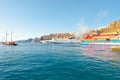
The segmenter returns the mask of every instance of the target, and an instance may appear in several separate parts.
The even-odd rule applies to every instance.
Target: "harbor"
[[[120,9],[119,11],[120,4],[120,0],[0,0],[0,80],[120,80]]]

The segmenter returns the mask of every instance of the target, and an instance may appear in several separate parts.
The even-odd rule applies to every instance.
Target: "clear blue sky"
[[[119,6],[120,0],[0,0],[0,40],[4,38],[5,34],[6,31],[10,32],[13,28],[14,30],[14,38],[17,39],[26,39],[32,37],[38,37],[42,35],[51,33],[68,32],[75,32],[79,31],[78,24],[83,24],[90,28],[95,28],[103,26],[109,25],[110,22],[120,19],[120,9],[119,11],[120,5]]]

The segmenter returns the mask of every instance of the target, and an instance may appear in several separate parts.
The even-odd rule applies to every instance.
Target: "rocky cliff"
[[[107,27],[100,30],[101,33],[120,33],[120,20],[113,22]]]
[[[113,34],[120,33],[120,20],[112,22],[111,21],[110,25],[104,28],[94,30],[90,31],[90,34],[96,33],[103,34]]]
[[[40,40],[50,40],[54,38],[55,39],[66,39],[75,38],[74,34],[72,33],[54,33],[56,34],[52,34],[41,36]]]
[[[74,39],[75,38],[75,34],[73,33],[53,33],[55,34],[44,35],[40,37],[32,38],[30,38],[26,40],[20,40],[15,42],[26,43],[26,42],[29,43],[33,42],[37,43],[41,43],[41,41],[46,40],[59,39]]]

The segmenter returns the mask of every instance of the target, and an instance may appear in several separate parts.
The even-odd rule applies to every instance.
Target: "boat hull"
[[[54,41],[49,41],[49,43],[58,44],[69,44],[80,43],[80,41],[72,41],[68,40],[64,41],[66,40],[63,40],[59,41],[61,40],[58,40]]]
[[[17,43],[13,42],[0,42],[4,45],[8,45],[9,46],[14,45],[12,46],[17,46]]]
[[[120,46],[113,46],[111,47],[112,51],[115,51],[120,52]]]
[[[108,41],[104,40],[97,40],[99,41],[93,40],[90,40],[86,41],[81,41],[80,44],[87,45],[92,44],[105,45],[120,45],[120,40],[112,40]]]

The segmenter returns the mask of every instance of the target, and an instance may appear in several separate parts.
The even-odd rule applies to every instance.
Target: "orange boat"
[[[98,34],[94,34],[92,35],[88,35],[84,36],[81,40],[81,44],[107,44],[116,45],[120,45],[120,35],[116,34],[104,34],[96,35]]]

